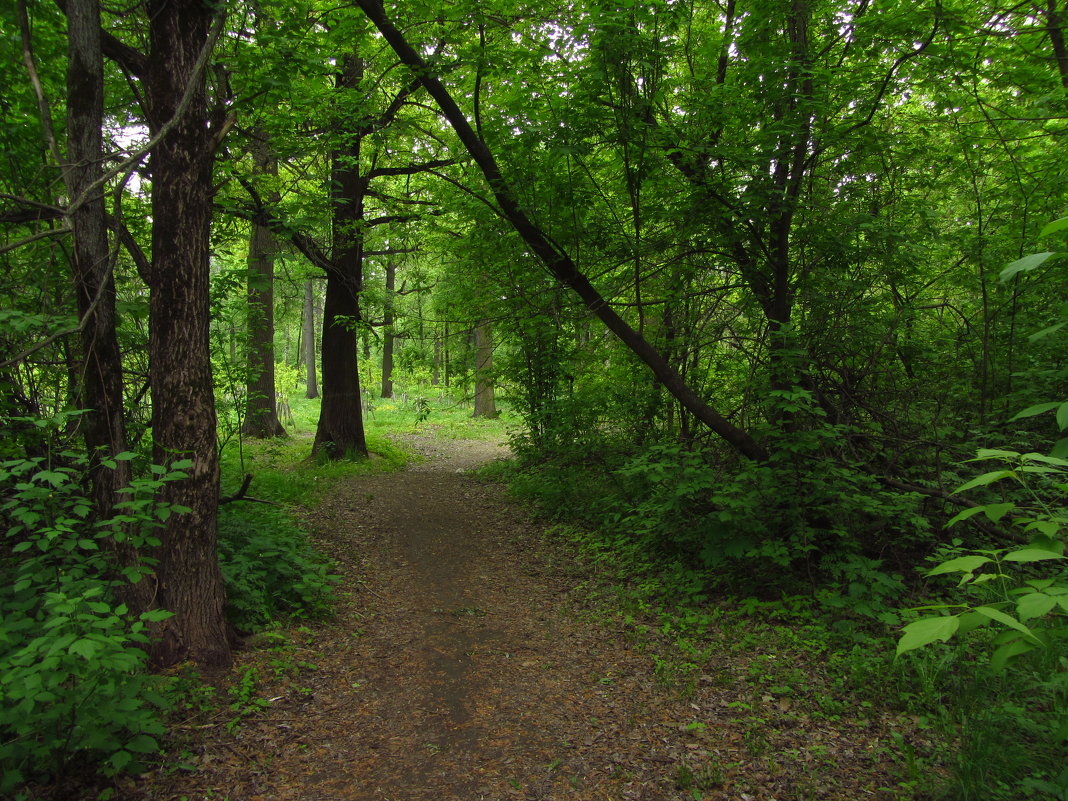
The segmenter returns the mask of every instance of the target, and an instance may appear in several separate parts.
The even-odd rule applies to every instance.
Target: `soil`
[[[475,467],[506,454],[500,443],[439,440],[427,435],[408,439],[427,458],[404,472],[349,479],[307,517],[320,548],[336,561],[341,578],[336,619],[293,627],[283,642],[267,638],[240,654],[230,695],[236,705],[177,726],[184,740],[161,768],[118,786],[115,798],[161,801],[188,799],[356,801],[448,801],[670,799],[843,799],[900,797],[886,744],[895,722],[858,716],[832,723],[792,708],[787,698],[753,697],[744,680],[749,665],[733,651],[702,665],[685,686],[667,679],[650,627],[624,626],[597,610],[587,584],[590,568],[506,497],[502,488],[471,475]]]

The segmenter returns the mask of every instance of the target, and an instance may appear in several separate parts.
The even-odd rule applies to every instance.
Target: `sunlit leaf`
[[[1068,558],[1061,554],[1050,550],[1037,548],[1023,548],[1023,549],[1012,551],[1006,554],[1003,558],[1004,561],[1015,562],[1033,562],[1054,559],[1061,559]]]
[[[961,572],[970,573],[985,564],[992,562],[993,560],[987,557],[978,555],[969,555],[955,558],[942,563],[926,573],[927,576],[939,575],[954,572]]]
[[[975,607],[974,611],[990,618],[1022,633],[1033,639],[1038,640],[1028,627],[1008,614],[998,609],[987,606]]]
[[[896,656],[924,646],[937,641],[947,641],[957,632],[960,622],[957,616],[941,616],[915,621],[905,626],[897,645]]]
[[[1039,237],[1045,237],[1063,230],[1068,229],[1068,217],[1062,217],[1047,224],[1039,233]]]
[[[1003,269],[1000,275],[1000,281],[1006,281],[1021,272],[1027,272],[1035,269],[1043,264],[1052,257],[1058,255],[1056,252],[1043,252],[1028,255],[1009,264]]]
[[[1057,604],[1057,599],[1046,594],[1036,592],[1022,597],[1017,602],[1017,614],[1021,620],[1027,620],[1042,617],[1053,609]]]
[[[1037,404],[1027,408],[1010,418],[1010,422],[1020,419],[1038,415],[1059,407],[1061,403],[1056,401],[1054,402],[1048,402]]]

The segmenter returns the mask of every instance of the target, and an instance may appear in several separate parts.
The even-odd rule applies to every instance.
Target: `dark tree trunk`
[[[383,318],[382,386],[381,391],[381,398],[393,398],[393,386],[392,377],[393,369],[394,343],[395,339],[392,328],[394,321],[394,311],[393,307],[396,273],[396,268],[394,262],[390,261],[386,263],[386,293]]]
[[[363,210],[368,181],[360,172],[361,134],[352,134],[345,148],[334,153],[332,160],[333,246],[331,266],[328,270],[322,329],[322,403],[313,452],[326,452],[332,459],[368,455],[363,425],[358,364],[358,328],[361,318],[359,302],[363,277]],[[356,90],[362,77],[362,63],[357,55],[349,55],[343,60],[337,82],[339,91]]]
[[[274,316],[274,296],[273,292],[276,245],[274,235],[266,225],[253,221],[249,246],[247,287],[249,343],[248,358],[247,407],[242,433],[257,438],[284,437],[286,432],[278,418],[275,389]],[[268,176],[277,176],[277,164],[265,135],[258,129],[254,135],[253,158],[256,174]],[[277,191],[268,192],[268,202],[274,206],[280,201]]]
[[[96,519],[104,520],[113,516],[120,492],[129,486],[131,478],[130,461],[119,460],[111,468],[103,462],[126,450],[122,360],[116,331],[115,288],[106,230],[103,186],[90,189],[103,175],[103,64],[99,2],[90,0],[68,3],[68,34],[67,115],[68,162],[63,173],[71,203],[83,202],[69,214],[73,231],[72,268],[79,315],[84,323],[81,333],[81,408],[88,409],[81,422],[90,462],[91,489]],[[146,580],[121,588],[123,600],[135,614],[148,610],[151,601],[152,583]],[[140,554],[134,547],[115,542],[114,549],[121,567],[139,567]]]
[[[306,386],[306,398],[314,399],[319,397],[316,366],[316,351],[314,285],[311,279],[306,279],[304,286],[304,297],[302,331],[302,351],[307,373]]]
[[[475,388],[473,416],[491,419],[496,418],[498,414],[495,403],[493,368],[493,344],[491,323],[487,320],[481,320],[474,329],[475,351]]]
[[[154,461],[164,465],[187,459],[186,479],[168,482],[161,491],[162,501],[187,507],[190,511],[170,516],[161,530],[158,605],[175,614],[164,624],[153,654],[159,664],[172,664],[190,658],[204,665],[223,666],[231,661],[229,630],[224,619],[225,591],[216,553],[219,468],[216,447],[216,420],[209,343],[209,235],[212,201],[213,134],[206,124],[207,104],[203,70],[198,73],[194,65],[206,40],[212,12],[208,3],[152,0],[148,6],[150,49],[145,85],[150,132],[154,135],[176,113],[188,85],[195,87],[187,111],[151,153],[153,223],[149,343]]]

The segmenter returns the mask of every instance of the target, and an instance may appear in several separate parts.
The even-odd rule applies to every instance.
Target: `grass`
[[[442,439],[505,439],[518,424],[518,419],[505,404],[498,404],[501,411],[497,419],[473,418],[471,407],[432,387],[398,393],[394,399],[373,399],[370,411],[364,412],[364,428],[371,460],[329,460],[312,459],[311,450],[319,414],[320,399],[306,399],[302,393],[295,393],[288,399],[292,418],[285,421],[287,437],[267,440],[241,438],[234,434],[225,438],[222,453],[223,494],[234,494],[248,472],[255,474],[250,495],[267,500],[290,504],[311,504],[336,481],[346,477],[399,469],[416,457],[413,452],[392,440],[391,435],[423,434]]]

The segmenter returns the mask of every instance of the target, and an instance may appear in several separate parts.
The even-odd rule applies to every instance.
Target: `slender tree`
[[[247,405],[242,433],[259,438],[284,436],[286,432],[278,417],[275,387],[274,310],[274,273],[276,246],[275,237],[269,226],[255,218],[251,225],[249,244],[247,290],[248,312],[248,366]],[[269,179],[277,176],[277,163],[263,128],[253,132],[252,153],[255,173]],[[266,201],[276,206],[280,199],[278,191],[272,187],[267,194]]]

